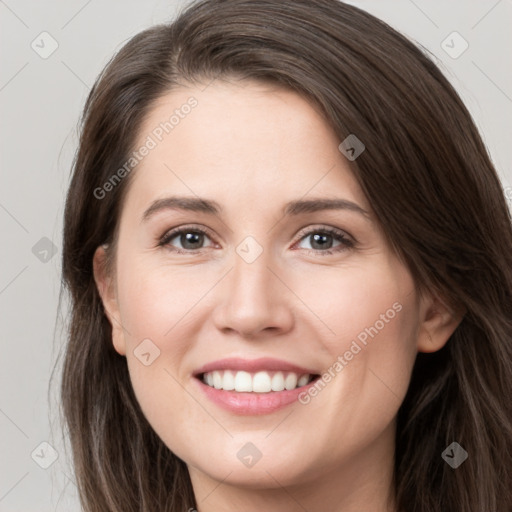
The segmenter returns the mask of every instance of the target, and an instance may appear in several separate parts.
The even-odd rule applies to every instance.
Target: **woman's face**
[[[395,415],[405,395],[417,350],[438,348],[442,341],[426,339],[429,303],[418,295],[410,273],[391,251],[367,201],[351,172],[349,161],[338,148],[340,142],[317,111],[296,93],[253,82],[214,82],[203,90],[195,87],[176,89],[157,102],[142,124],[136,145],[140,158],[122,208],[113,287],[101,272],[103,249],[99,247],[95,259],[96,278],[113,327],[113,344],[126,357],[135,394],[148,421],[167,446],[188,465],[195,482],[211,480],[256,487],[275,487],[312,482],[335,471],[354,481],[366,476],[377,462],[388,470],[394,449]],[[335,208],[318,207],[324,200],[340,202]]]

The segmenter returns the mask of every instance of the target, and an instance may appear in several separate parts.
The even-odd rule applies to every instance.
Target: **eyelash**
[[[319,254],[323,256],[340,252],[354,247],[355,243],[350,239],[340,230],[330,227],[325,227],[321,228],[313,228],[306,232],[302,232],[298,242],[310,235],[320,233],[330,235],[342,243],[337,247],[325,250],[311,249],[305,249],[308,253],[317,255]],[[202,249],[196,250],[186,250],[180,249],[170,246],[169,242],[178,235],[185,233],[199,233],[207,236],[212,239],[208,231],[200,227],[185,226],[167,232],[160,240],[158,244],[159,247],[168,247],[170,250],[179,254],[185,254],[202,253]]]

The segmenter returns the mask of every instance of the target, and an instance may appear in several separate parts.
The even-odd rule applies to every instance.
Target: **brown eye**
[[[203,246],[205,238],[209,238],[205,230],[198,228],[188,228],[186,227],[173,230],[165,235],[161,240],[159,244],[161,246],[169,247],[170,249],[179,253],[196,252],[199,250],[204,248]],[[176,243],[182,246],[180,247],[176,247]]]
[[[354,246],[354,242],[345,235],[342,231],[332,228],[324,228],[320,229],[316,228],[302,234],[301,240],[309,240],[311,249],[306,248],[305,250],[317,254],[328,255],[345,250]],[[334,241],[339,241],[338,245],[333,246]]]

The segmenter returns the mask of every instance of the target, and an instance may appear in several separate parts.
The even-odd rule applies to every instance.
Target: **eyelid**
[[[326,224],[314,224],[302,229],[298,232],[297,236],[299,241],[305,236],[310,234],[314,232],[327,232],[331,234],[337,234],[338,236],[342,236],[348,239],[354,243],[356,242],[355,238],[346,231],[342,229]]]

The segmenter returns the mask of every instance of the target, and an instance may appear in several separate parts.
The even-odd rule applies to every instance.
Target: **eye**
[[[304,249],[311,253],[324,255],[328,255],[354,247],[355,242],[342,231],[331,227],[323,227],[310,229],[302,232],[299,242],[303,240],[309,240],[312,249]],[[158,245],[163,247],[167,247],[174,252],[185,254],[196,253],[205,248],[203,246],[205,238],[210,239],[208,231],[200,227],[185,226],[171,230],[163,236]],[[182,247],[176,247],[175,239]],[[338,245],[333,245],[334,241],[338,241]]]
[[[158,244],[160,246],[167,246],[172,250],[178,253],[200,252],[196,249],[201,249],[204,247],[201,247],[204,242],[205,237],[208,238],[208,232],[202,228],[196,227],[181,227],[173,230],[165,234]],[[180,248],[175,247],[171,242],[177,238],[182,247]]]
[[[327,227],[319,228],[310,229],[306,232],[301,233],[302,236],[300,240],[309,240],[312,249],[306,249],[307,251],[315,254],[328,255],[354,247],[354,241],[350,238],[342,231],[335,228]],[[339,241],[338,245],[333,247],[333,239]]]

